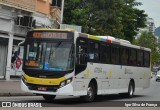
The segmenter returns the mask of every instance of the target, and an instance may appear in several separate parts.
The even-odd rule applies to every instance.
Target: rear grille
[[[57,90],[58,88],[59,90],[59,86],[45,85],[39,85],[27,83],[28,89],[31,90],[45,91],[56,92]],[[37,88],[46,88],[46,90],[40,90]]]

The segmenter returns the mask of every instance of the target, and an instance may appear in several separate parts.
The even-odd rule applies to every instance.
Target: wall
[[[49,0],[37,0],[36,7],[36,11],[44,14],[49,15],[50,13],[50,4]]]

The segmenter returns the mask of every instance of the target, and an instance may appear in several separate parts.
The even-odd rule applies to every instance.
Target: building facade
[[[49,28],[58,26],[57,22],[61,21],[62,12],[62,8],[61,8],[63,0],[60,0],[60,6],[54,6],[54,0],[0,0],[0,52],[1,50],[0,59],[0,79],[6,80],[10,80],[11,76],[21,76],[22,72],[22,68],[23,50],[23,46],[19,48],[17,48],[19,43],[25,40],[26,33],[33,28],[45,27],[49,27]],[[57,9],[57,7],[59,7],[59,10],[54,11],[55,14],[53,14],[53,8]],[[57,15],[57,11],[61,11],[58,13]],[[60,17],[56,17],[59,16],[60,14]],[[57,0],[56,1],[58,4]]]
[[[144,28],[140,28],[138,32],[136,33],[138,33],[136,37],[134,38],[138,38],[142,35],[140,34],[145,31],[153,33],[154,36],[155,32],[155,26],[154,19],[149,17],[147,17],[146,23],[146,27]]]

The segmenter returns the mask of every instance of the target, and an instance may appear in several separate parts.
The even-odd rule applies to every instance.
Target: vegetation
[[[136,0],[67,0],[66,2],[65,0],[64,13],[64,23],[74,25],[78,25],[82,26],[82,31],[85,33],[97,35],[112,35],[112,36],[128,40],[132,42],[134,38],[134,37],[137,33],[135,32],[141,27],[145,27],[146,15],[145,15],[143,10],[138,9],[134,7],[142,4],[140,2],[136,2]]]
[[[144,10],[140,10],[135,7],[143,4],[139,3],[141,2],[136,2],[136,0],[67,0],[66,2],[65,0],[64,13],[64,23],[74,25],[78,25],[82,26],[82,32],[95,35],[110,35],[119,38],[125,39],[130,41],[137,45],[150,48],[152,52],[151,53],[151,58],[152,64],[155,63],[160,63],[160,56],[158,50],[158,46],[160,50],[160,43],[157,43],[156,39],[152,33],[144,32],[142,33],[141,37],[135,40],[134,37],[137,33],[138,29],[146,26],[145,24],[147,15],[145,13],[144,15]]]

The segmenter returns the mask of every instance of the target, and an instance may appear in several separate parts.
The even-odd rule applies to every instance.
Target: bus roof
[[[117,38],[110,36],[99,36],[91,35],[83,33],[80,33],[80,36],[90,39],[92,39],[105,42],[116,44],[128,47],[130,47],[143,50],[150,51],[151,51],[151,49],[139,46],[131,44],[131,42],[130,41]]]

